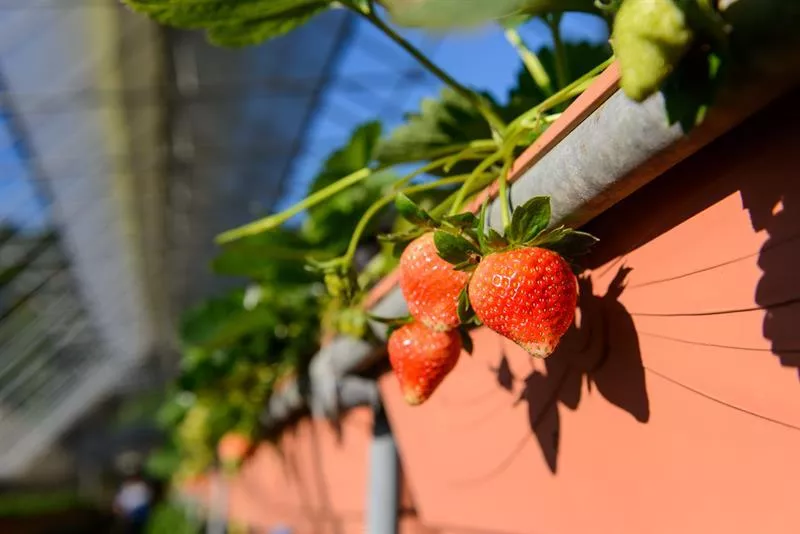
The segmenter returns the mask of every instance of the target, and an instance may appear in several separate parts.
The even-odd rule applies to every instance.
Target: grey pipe
[[[550,196],[554,224],[566,224],[576,227],[584,224],[655,177],[657,173],[641,174],[633,182],[630,173],[681,138],[683,133],[679,125],[668,126],[663,97],[659,92],[641,104],[632,101],[618,90],[565,138],[515,181],[510,190],[511,205],[518,205],[535,196]],[[489,220],[492,227],[501,231],[500,202],[495,199],[489,211]]]
[[[228,522],[227,520],[229,509],[227,481],[220,472],[216,472],[211,475],[210,479],[209,498],[208,515],[206,527],[206,534],[225,534]]]
[[[381,356],[382,351],[366,341],[343,336],[339,336],[326,346],[312,359],[309,369],[309,399],[303,393],[301,384],[296,380],[289,383],[279,394],[273,395],[261,416],[261,423],[268,428],[272,428],[306,409],[310,409],[313,415],[334,418],[343,410],[362,405],[374,405],[377,401],[377,387],[374,381],[348,375]]]
[[[396,534],[398,529],[399,491],[399,465],[396,445],[389,424],[382,406],[378,405],[374,412],[373,438],[370,449],[369,483],[367,496],[366,523],[366,534]]]

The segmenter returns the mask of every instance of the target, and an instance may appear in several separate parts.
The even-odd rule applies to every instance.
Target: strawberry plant
[[[367,123],[355,130],[347,144],[328,157],[303,200],[286,210],[220,234],[216,241],[224,248],[212,265],[219,275],[249,278],[251,288],[208,301],[187,314],[182,331],[185,348],[178,395],[193,395],[197,404],[171,422],[179,427],[178,441],[197,465],[213,456],[212,446],[231,429],[251,435],[258,411],[282,376],[302,371],[322,338],[336,332],[359,337],[367,335],[366,290],[399,263],[400,285],[412,318],[400,320],[388,341],[390,360],[409,404],[424,403],[454,366],[462,349],[470,348],[466,328],[480,323],[515,341],[535,357],[548,357],[572,322],[577,294],[573,261],[595,241],[591,236],[565,227],[551,228],[549,200],[541,196],[511,210],[507,182],[512,163],[612,61],[608,47],[563,42],[560,29],[563,12],[579,11],[605,18],[613,29],[611,41],[622,72],[621,89],[639,102],[659,90],[665,94],[669,119],[690,128],[702,118],[731,57],[729,12],[717,3],[701,0],[385,0],[123,0],[130,7],[168,25],[205,30],[211,42],[224,46],[248,46],[285,34],[328,9],[345,9],[372,26],[445,84],[439,96],[425,99],[401,126],[384,136],[379,123]],[[460,83],[398,33],[387,17],[399,25],[443,29],[497,22],[522,63],[517,84],[502,102]],[[485,209],[477,216],[464,207],[491,183],[498,182],[503,232],[488,227]],[[553,47],[536,53],[527,47],[518,28],[537,16],[552,32]],[[394,167],[401,165],[414,169],[401,177]]]
[[[403,196],[397,198],[398,210],[405,216],[420,223],[428,231],[410,244],[410,274],[404,272],[401,259],[401,287],[412,315],[426,326],[439,330],[452,329],[471,321],[473,312],[478,322],[515,341],[533,356],[548,357],[573,321],[577,296],[577,286],[571,263],[577,257],[586,252],[596,240],[593,236],[565,227],[550,228],[550,205],[548,197],[535,197],[512,211],[506,197],[500,197],[505,231],[501,234],[486,225],[486,204],[478,217],[469,213],[437,219]],[[409,239],[410,235],[392,236],[398,240]],[[427,293],[421,294],[419,286],[426,287]],[[404,277],[410,277],[410,282],[403,283]]]
[[[282,375],[304,369],[321,336],[334,331],[361,337],[366,334],[367,312],[361,307],[367,289],[400,262],[401,285],[416,321],[393,332],[389,357],[408,388],[406,397],[414,403],[424,402],[454,365],[461,348],[470,345],[463,329],[463,295],[471,274],[463,265],[450,265],[454,252],[442,253],[442,235],[467,236],[476,249],[469,266],[480,257],[476,216],[462,213],[464,204],[498,178],[503,195],[511,163],[610,62],[607,47],[562,43],[558,31],[558,14],[548,17],[557,49],[536,54],[527,48],[516,28],[525,18],[503,19],[504,33],[523,61],[517,84],[502,105],[486,94],[463,86],[421,53],[382,19],[378,4],[367,0],[253,0],[246,2],[222,0],[125,0],[128,5],[162,22],[179,27],[206,29],[210,41],[227,47],[254,44],[292,30],[327,8],[347,8],[383,33],[446,84],[439,98],[423,100],[420,111],[409,116],[404,124],[383,138],[379,123],[366,123],[355,131],[346,145],[329,156],[302,201],[282,212],[221,234],[217,240],[224,248],[212,264],[217,274],[250,278],[251,288],[208,301],[186,314],[182,332],[185,347],[178,395],[192,394],[197,401],[223,414],[214,421],[225,421],[199,437],[176,440],[186,450],[204,450],[189,454],[199,466],[225,431],[237,430],[251,435],[258,411]],[[399,164],[414,164],[414,171],[399,177],[392,169]],[[380,251],[369,261],[360,261],[360,250]],[[393,17],[399,4],[385,3]],[[373,236],[391,229],[379,244]],[[412,345],[397,348],[400,337]],[[181,417],[171,423],[184,427]],[[327,290],[320,294],[320,280]]]

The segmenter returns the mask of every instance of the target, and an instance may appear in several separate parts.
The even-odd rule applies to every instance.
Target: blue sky
[[[278,209],[286,208],[303,197],[310,181],[318,170],[326,155],[345,142],[354,125],[379,117],[387,131],[400,124],[404,113],[416,110],[422,98],[435,95],[442,85],[436,80],[426,76],[425,83],[410,83],[405,91],[395,91],[391,102],[386,103],[385,98],[391,94],[392,88],[378,82],[371,100],[365,96],[354,101],[336,90],[328,91],[312,128],[304,152],[295,163],[294,172],[286,188],[286,196],[278,203]],[[514,84],[521,64],[519,58],[498,27],[494,26],[437,36],[417,31],[403,31],[404,35],[417,46],[425,50],[432,49],[434,62],[463,84],[488,92],[500,101],[504,101],[509,88]],[[413,60],[370,25],[362,22],[350,47],[344,54],[337,75],[358,77],[364,73],[383,72],[387,69],[408,69],[416,64]],[[564,16],[561,25],[562,38],[566,41],[602,42],[608,39],[606,23],[600,18],[585,14],[571,13]],[[523,26],[520,31],[527,45],[534,50],[553,45],[549,28],[542,21],[537,19]]]
[[[47,210],[42,204],[29,178],[29,171],[23,161],[19,148],[10,134],[6,115],[0,109],[0,225],[10,223],[21,229],[33,231],[43,228],[47,223]]]

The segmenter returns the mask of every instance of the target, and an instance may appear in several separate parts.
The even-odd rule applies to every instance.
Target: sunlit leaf
[[[474,26],[492,21],[518,17],[522,13],[533,15],[552,12],[573,11],[598,12],[593,0],[426,0],[383,0],[396,23],[406,26],[441,29]]]
[[[300,26],[332,5],[330,0],[122,0],[134,10],[148,15],[160,23],[181,28],[196,29],[205,29],[211,42],[223,46],[242,46],[256,44],[284,34]]]
[[[491,131],[485,120],[468,101],[451,89],[445,87],[438,99],[430,98],[423,99],[419,111],[407,115],[405,123],[393,131],[389,137],[382,140],[377,149],[377,158],[381,163],[390,164],[428,160],[434,158],[443,148],[464,145],[471,141],[491,138]],[[457,167],[450,171],[456,174],[463,171]],[[432,171],[431,174],[442,174],[442,171]]]

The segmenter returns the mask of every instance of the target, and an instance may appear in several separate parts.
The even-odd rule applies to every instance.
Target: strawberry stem
[[[316,192],[284,211],[227,231],[217,236],[216,240],[217,244],[223,244],[276,228],[294,216],[326,200],[330,197],[372,175],[384,167],[379,167],[375,169],[364,168],[344,177]],[[496,141],[485,139],[458,145],[451,145],[431,152],[430,157],[441,154],[445,156],[433,161],[398,180],[393,187],[398,190],[419,175],[455,162],[471,159],[479,159],[483,157],[480,153],[496,147]]]
[[[507,40],[516,51],[534,81],[544,94],[550,96],[553,92],[552,83],[548,74],[538,56],[527,47],[518,31],[514,28],[506,28],[504,33]]]
[[[549,27],[552,34],[555,56],[555,63],[557,83],[559,88],[565,87],[569,78],[569,67],[567,59],[566,50],[563,42],[561,38],[560,26],[561,18],[561,13],[550,13],[543,18]]]
[[[460,212],[466,196],[467,191],[477,178],[495,163],[503,157],[504,152],[499,150],[486,158],[474,169],[457,193],[454,203],[450,210],[450,215],[454,215]]]
[[[395,200],[397,194],[394,193],[383,197],[371,205],[361,218],[358,223],[354,231],[345,254],[341,259],[343,265],[351,265],[360,240],[362,235],[370,221],[380,210]],[[463,174],[437,180],[433,182],[407,187],[397,191],[407,194],[411,194],[437,188],[446,185],[464,182],[474,175],[470,174]]]
[[[493,175],[488,173],[477,179],[473,183],[466,188],[466,198],[482,190],[494,181]],[[449,196],[437,206],[430,211],[431,216],[438,218],[448,214],[449,210],[459,193],[458,190]]]
[[[394,190],[398,190],[406,185],[418,176],[439,168],[447,172],[452,168],[452,165],[460,161],[476,159],[482,159],[486,156],[480,154],[480,152],[485,152],[487,148],[475,147],[471,142],[467,147],[456,153],[435,160],[428,163],[413,171],[397,181],[393,186]],[[490,141],[492,149],[497,145],[493,141]]]
[[[269,216],[219,234],[215,240],[219,244],[228,243],[247,236],[253,235],[276,228],[299,213],[322,202],[331,196],[338,193],[367,178],[372,175],[373,170],[365,167],[350,174],[310,195],[290,208],[280,213]]]
[[[511,220],[511,211],[509,199],[509,195],[507,189],[508,174],[513,160],[513,156],[507,156],[499,177],[499,189],[498,194],[500,198],[502,224],[504,229],[509,227]]]
[[[541,115],[546,111],[567,101],[583,92],[594,80],[594,78],[602,72],[615,60],[613,56],[608,59],[579,78],[518,117],[509,124],[506,134],[507,137],[512,134],[518,132],[526,122]]]

